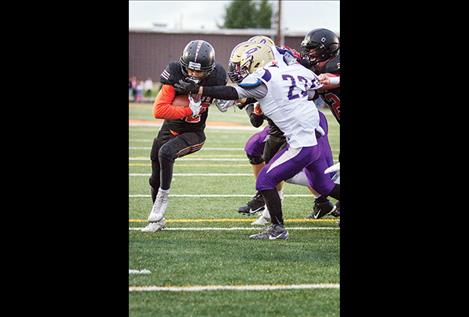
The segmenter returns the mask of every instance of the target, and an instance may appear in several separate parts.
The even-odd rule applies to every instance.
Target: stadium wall
[[[186,44],[193,40],[206,40],[214,46],[216,54],[216,61],[227,69],[229,56],[235,45],[256,35],[265,35],[273,37],[272,30],[259,30],[249,29],[247,30],[220,30],[216,32],[211,31],[210,33],[183,31],[176,32],[140,30],[129,30],[129,76],[135,76],[139,79],[143,80],[149,77],[155,82],[159,81],[160,75],[164,68],[169,62],[178,60]],[[301,42],[304,38],[304,34],[290,34],[285,36],[284,41],[286,45],[298,50]]]

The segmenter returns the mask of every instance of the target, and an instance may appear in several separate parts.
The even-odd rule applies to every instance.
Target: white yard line
[[[178,218],[174,219],[167,219],[166,222],[169,223],[199,223],[228,222],[234,223],[245,222],[252,222],[252,218]],[[331,222],[329,223],[337,222],[337,218],[323,218],[319,219],[299,218],[290,218],[285,220],[285,222],[290,223],[322,223]],[[147,223],[147,219],[133,219],[129,219],[129,223]]]
[[[339,289],[341,284],[335,283],[323,283],[321,284],[302,284],[280,285],[209,285],[187,286],[129,286],[129,292],[156,291],[171,291],[175,292],[190,291],[212,291],[225,290],[248,291],[288,290],[295,289]]]
[[[181,167],[227,167],[240,168],[238,167],[246,168],[250,166],[252,166],[251,165],[247,163],[241,164],[236,163],[222,164],[204,164],[196,163],[198,164],[188,163],[180,163],[176,166]],[[152,163],[129,163],[129,167],[150,167]]]
[[[212,126],[208,125],[204,128],[207,130],[225,130],[246,131],[262,131],[263,128],[258,128],[247,126]],[[129,127],[147,127],[158,128],[163,124],[146,123],[129,123]]]
[[[224,197],[251,197],[254,195],[250,194],[170,194],[169,197],[183,197],[197,198],[199,197],[204,198],[213,197],[211,198]],[[288,195],[284,195],[284,197],[313,197],[312,194],[286,194]],[[136,198],[151,197],[151,195],[147,194],[129,194],[129,198]]]
[[[188,227],[172,228],[168,228],[162,229],[165,231],[247,231],[258,231],[262,229],[262,227],[256,227],[251,227]],[[288,227],[287,225],[286,229],[289,230],[339,230],[339,227]],[[144,227],[129,227],[129,231],[141,231]]]
[[[200,151],[200,152],[207,151],[244,151],[244,149],[242,148],[225,148],[219,147],[221,148],[215,147],[216,148],[210,147],[207,148],[203,147]],[[137,150],[151,150],[151,147],[144,147],[132,146],[128,148],[130,149]]]
[[[148,274],[152,273],[150,271],[146,269],[138,270],[133,269],[129,269],[129,274]]]
[[[208,158],[178,158],[177,161],[242,161],[246,162],[248,158],[227,158],[215,157],[212,157]],[[144,157],[129,157],[129,161],[150,161],[150,158]]]
[[[217,177],[224,176],[253,176],[253,174],[251,173],[174,173],[173,176],[180,176],[184,177],[189,176]],[[149,173],[130,173],[129,176],[132,177],[141,177],[143,176],[148,177],[152,175]]]

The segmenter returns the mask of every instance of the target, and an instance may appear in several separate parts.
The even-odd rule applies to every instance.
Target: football
[[[175,99],[173,100],[172,105],[178,107],[189,107],[189,102],[188,95],[176,95]]]

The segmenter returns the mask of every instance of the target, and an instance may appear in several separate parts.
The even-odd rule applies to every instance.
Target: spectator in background
[[[136,102],[137,90],[137,80],[135,76],[133,76],[131,80],[132,92],[132,101],[135,102]]]
[[[153,87],[153,82],[151,78],[147,78],[147,79],[144,83],[144,97],[146,98],[150,98],[152,93]]]
[[[144,89],[144,82],[142,81],[140,81],[136,88],[136,98],[135,102],[139,103],[142,102]]]
[[[132,78],[129,77],[129,89],[128,87],[129,91],[129,101],[132,100]]]

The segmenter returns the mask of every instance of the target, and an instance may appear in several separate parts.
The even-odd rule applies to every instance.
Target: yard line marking
[[[129,274],[150,274],[151,272],[149,270],[145,269],[141,270],[129,269]]]
[[[210,147],[206,148],[204,147],[199,151],[203,152],[201,151],[244,151],[244,149],[242,148],[216,148]],[[144,147],[134,146],[130,146],[129,149],[142,150],[151,150],[151,147]]]
[[[203,176],[208,177],[217,176],[215,177],[224,176],[255,176],[251,173],[174,173],[173,176],[184,176],[182,177],[189,176]],[[130,173],[129,176],[132,177],[140,177],[144,176],[148,177],[152,175],[149,173]]]
[[[248,159],[245,157],[238,156],[234,158],[231,156],[226,157],[220,156],[203,156],[205,157],[187,158],[179,158],[178,157],[177,162],[184,161],[235,161],[246,162]],[[145,161],[150,162],[150,158],[144,157],[129,157],[129,161]],[[334,156],[334,161],[338,161],[337,160]]]
[[[169,223],[187,223],[208,222],[252,222],[253,218],[195,218],[197,219],[191,218],[185,218],[183,219],[167,219],[166,222]],[[310,222],[308,223],[325,222],[333,222],[338,221],[334,218],[317,219],[301,218],[293,218],[284,220],[284,221],[288,223],[292,222],[294,223],[298,222],[303,223]],[[147,222],[147,219],[129,219],[129,223],[140,223]]]
[[[217,154],[211,155],[201,154],[200,152],[195,154],[194,153],[194,158],[232,158],[243,158],[246,160],[247,160],[247,156],[245,155],[240,155],[226,154],[228,155],[222,154]]]
[[[252,165],[248,164],[186,164],[182,163],[177,165],[177,167],[237,167],[248,167]],[[149,167],[152,165],[149,163],[129,163],[129,167]]]
[[[225,161],[242,161],[246,162],[247,158],[230,158],[214,157],[210,157],[208,158],[178,158],[177,161]],[[150,161],[150,158],[142,157],[129,157],[129,161]]]
[[[262,229],[261,227],[183,227],[179,228],[165,228],[161,230],[168,231],[243,231],[245,230],[250,231],[254,231],[252,230],[258,231]],[[339,227],[286,227],[286,229],[291,230],[339,230]],[[129,227],[129,231],[140,231],[145,227]]]
[[[141,143],[139,142],[151,143],[155,140],[151,139],[142,139],[133,138],[129,139],[129,142],[136,142]]]
[[[262,131],[262,129],[246,126],[213,126],[207,125],[204,129],[211,130],[227,130],[246,131]],[[160,123],[153,123],[147,122],[149,123],[129,123],[129,127],[153,127],[157,128],[162,126],[162,124]]]
[[[277,290],[304,289],[340,289],[340,283],[323,283],[321,284],[302,284],[280,285],[208,285],[186,286],[129,286],[129,292],[157,291],[171,291],[175,292],[188,291],[215,291],[219,290],[254,291]]]
[[[169,194],[169,197],[188,197],[195,198],[199,197],[204,198],[213,197],[217,198],[218,197],[252,197],[252,194],[199,194]],[[151,197],[151,195],[149,194],[129,194],[129,198],[144,198]],[[284,195],[284,197],[313,197],[312,194],[286,194],[288,195]]]
[[[262,127],[256,130],[224,130],[218,130],[214,128],[213,128],[209,130],[205,130],[205,134],[207,135],[218,134],[222,133],[225,134],[237,134],[243,136],[247,136],[251,135],[256,132],[260,132],[265,127]],[[130,127],[133,128],[129,130],[130,133],[135,134],[141,133],[142,134],[150,134],[156,136],[157,132],[155,129],[146,127]],[[153,143],[153,140],[149,141]],[[147,137],[145,136],[139,136],[142,137]]]

